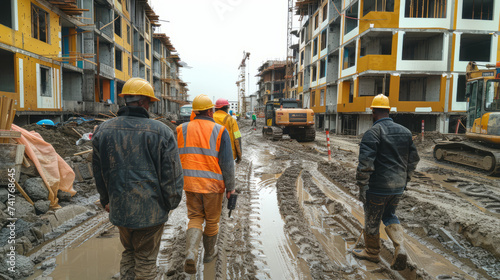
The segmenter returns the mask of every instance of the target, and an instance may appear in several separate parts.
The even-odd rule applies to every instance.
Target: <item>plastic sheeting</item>
[[[53,209],[55,208],[59,208],[57,194],[58,190],[64,191],[69,193],[73,196],[76,192],[73,188],[73,183],[75,178],[75,174],[73,170],[55,150],[51,144],[44,141],[42,137],[36,132],[32,131],[30,132],[13,124],[11,129],[22,133],[21,138],[15,139],[18,143],[25,145],[25,154],[31,159],[35,165],[49,192],[50,207]]]

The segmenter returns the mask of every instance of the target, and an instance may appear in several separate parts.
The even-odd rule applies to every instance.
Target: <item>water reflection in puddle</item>
[[[56,266],[54,271],[48,276],[58,280],[77,280],[100,279],[111,279],[112,276],[119,272],[119,264],[123,248],[119,239],[118,228],[112,227],[106,234],[101,237],[94,237],[86,241],[78,246],[66,248],[56,257]]]

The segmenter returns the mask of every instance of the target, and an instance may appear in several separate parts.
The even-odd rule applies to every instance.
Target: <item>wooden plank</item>
[[[21,132],[17,131],[5,130],[0,130],[0,138],[20,138],[21,136]]]
[[[18,183],[19,182],[15,181],[15,185],[17,189],[30,204],[34,205],[34,203],[27,194]]]
[[[93,149],[85,151],[82,152],[76,153],[73,155],[75,156],[81,155],[89,153],[93,151]]]
[[[83,135],[79,133],[76,129],[72,128],[71,128],[74,132],[80,136],[81,139],[83,136]]]
[[[24,167],[29,168],[31,165],[25,155],[23,155],[23,161],[22,163]]]

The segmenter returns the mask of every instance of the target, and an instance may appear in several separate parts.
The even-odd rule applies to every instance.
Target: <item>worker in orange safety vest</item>
[[[228,114],[229,104],[228,100],[223,98],[219,98],[216,102],[215,106],[216,110],[213,117],[216,123],[224,126],[228,130],[232,145],[233,157],[236,161],[236,163],[240,163],[242,158],[241,132],[240,131],[236,120],[232,116]]]
[[[179,152],[184,176],[184,188],[189,221],[186,236],[187,249],[184,270],[191,275],[196,273],[199,244],[203,233],[203,244],[205,251],[203,263],[208,263],[215,259],[218,252],[215,246],[217,237],[224,193],[228,199],[235,191],[234,162],[229,134],[224,126],[217,124],[213,119],[213,111],[214,105],[208,96],[201,94],[194,98],[192,106],[196,116],[193,120],[177,127],[177,136]],[[206,226],[203,231],[203,222]]]

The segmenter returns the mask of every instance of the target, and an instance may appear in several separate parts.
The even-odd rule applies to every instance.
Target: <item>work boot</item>
[[[404,240],[403,229],[400,224],[391,224],[384,228],[388,236],[392,241],[395,248],[394,258],[391,264],[391,269],[399,271],[406,269],[407,265],[407,256],[406,251],[404,247]]]
[[[189,274],[196,274],[197,263],[199,248],[199,244],[201,240],[202,234],[202,230],[197,228],[189,228],[186,233],[186,238],[187,248],[184,271]]]
[[[203,243],[205,251],[203,263],[210,263],[216,257],[218,253],[218,249],[215,245],[217,240],[217,234],[213,236],[211,236],[203,235]]]
[[[377,263],[380,262],[379,251],[380,253],[380,234],[374,235],[370,235],[365,232],[364,235],[365,245],[365,249],[355,249],[351,252],[355,257],[361,259],[365,259],[369,261]]]

